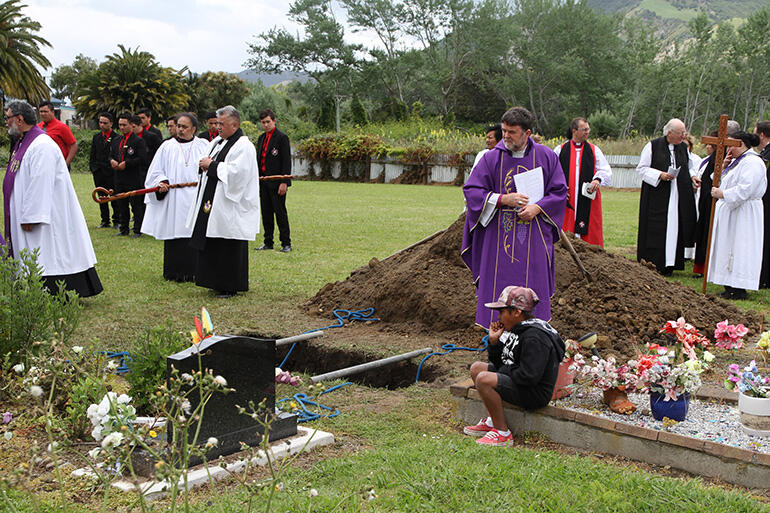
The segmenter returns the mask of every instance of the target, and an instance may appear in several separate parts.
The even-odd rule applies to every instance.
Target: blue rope
[[[374,313],[374,307],[352,311],[344,309],[335,309],[333,313],[337,321],[333,324],[324,327],[311,329],[304,332],[301,334],[305,334],[328,329],[333,328],[343,327],[345,319],[350,322],[357,321],[379,321],[379,318],[374,318],[370,316]],[[284,359],[278,367],[285,370],[284,366],[291,354],[297,343],[298,342],[293,342]]]
[[[109,359],[116,358],[120,358],[118,367],[115,371],[115,374],[123,374],[127,373],[131,371],[127,364],[127,363],[134,362],[129,352],[125,351],[120,352],[104,351],[97,351],[95,354],[105,355]]]
[[[458,346],[451,343],[445,344],[441,346],[442,352],[434,352],[427,355],[422,359],[418,367],[416,376],[415,383],[419,382],[421,370],[423,365],[428,358],[438,355],[445,355],[457,350],[461,350],[479,352],[486,350],[488,346],[489,336],[487,333],[482,339],[483,346],[479,348],[473,348]]]
[[[333,418],[342,414],[338,409],[329,407],[313,400],[313,397],[303,393],[297,393],[292,396],[278,400],[276,404],[294,399],[298,406],[293,412],[298,416],[297,422],[304,422],[313,421],[324,417],[329,418]],[[345,386],[354,384],[350,382],[346,382],[330,388],[318,394],[320,396],[338,389]],[[307,406],[314,406],[320,409],[333,412],[327,415],[320,414],[309,410]]]

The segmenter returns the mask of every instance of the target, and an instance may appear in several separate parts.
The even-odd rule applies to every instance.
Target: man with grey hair
[[[645,260],[655,265],[658,271],[664,275],[671,275],[674,270],[684,269],[684,248],[693,246],[696,217],[694,191],[698,183],[697,178],[692,176],[689,167],[688,147],[684,140],[687,133],[685,125],[680,119],[674,118],[664,125],[663,136],[647,143],[643,149],[637,169],[642,179],[640,202],[637,250],[637,261]]]
[[[214,290],[219,298],[230,298],[238,292],[248,291],[248,240],[254,240],[259,230],[259,183],[256,152],[255,148],[240,128],[240,115],[232,105],[217,110],[217,124],[220,134],[209,143],[205,156],[200,159],[199,182],[195,200],[187,218],[187,226],[192,229],[191,246],[198,250],[198,264],[196,270],[196,285]]]
[[[34,108],[24,101],[11,101],[6,108],[5,119],[9,133],[16,139],[3,183],[4,237],[0,237],[3,248],[0,252],[18,259],[23,250],[38,251],[37,261],[41,268],[45,286],[50,293],[58,292],[58,282],[63,281],[65,289],[76,291],[82,298],[99,294],[103,289],[94,267],[96,259],[84,217],[76,196],[65,160],[56,142],[37,125]]]
[[[702,277],[704,272],[706,250],[708,243],[710,218],[711,216],[712,198],[708,191],[712,190],[713,180],[713,175],[715,163],[715,153],[713,152],[701,162],[700,169],[702,169],[698,183],[702,191],[697,201],[698,214],[695,232],[695,249],[693,271],[695,277]],[[727,136],[730,137],[739,132],[741,128],[739,122],[732,120],[728,120],[727,125]],[[723,169],[728,165],[725,161]],[[726,156],[727,147],[724,150]]]

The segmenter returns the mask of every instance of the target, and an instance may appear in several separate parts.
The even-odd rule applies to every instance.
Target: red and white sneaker
[[[463,430],[464,434],[479,437],[483,436],[494,429],[493,427],[489,427],[486,423],[486,419],[481,419],[478,424],[470,426],[465,426]]]
[[[486,433],[483,437],[476,440],[476,443],[484,445],[493,446],[508,446],[512,445],[513,437],[511,432],[506,436],[501,435],[496,429],[492,428],[489,432]]]

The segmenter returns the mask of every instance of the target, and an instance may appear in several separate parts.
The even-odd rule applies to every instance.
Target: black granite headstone
[[[265,412],[275,412],[275,340],[226,335],[209,337],[183,351],[167,357],[167,377],[170,376],[172,364],[181,373],[193,373],[199,370],[198,350],[201,354],[202,369],[211,369],[214,375],[220,375],[226,379],[228,388],[235,388],[234,392],[224,394],[215,392],[211,399],[207,402],[201,422],[198,444],[203,446],[210,436],[218,440],[218,446],[206,452],[208,460],[239,451],[241,441],[253,447],[262,442],[263,426],[249,415],[239,414],[236,404],[248,409],[249,400],[256,405],[265,400]],[[296,415],[282,413],[271,420],[269,437],[271,441],[297,434]],[[188,395],[193,411],[197,406],[199,398],[196,392]],[[187,432],[192,436],[196,429],[196,423],[192,422]]]

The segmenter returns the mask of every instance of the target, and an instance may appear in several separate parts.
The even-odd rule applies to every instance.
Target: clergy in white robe
[[[664,136],[647,143],[643,149],[637,169],[643,183],[641,188],[637,248],[637,260],[653,263],[661,274],[670,275],[674,269],[684,269],[684,248],[693,246],[696,215],[694,188],[698,178],[693,178],[689,166],[689,158],[686,145],[683,141],[686,133],[685,125],[681,120],[674,118],[664,126]]]
[[[8,104],[5,115],[9,133],[18,139],[13,148],[3,185],[3,197],[5,219],[4,244],[7,254],[18,259],[22,250],[38,251],[37,261],[41,268],[46,288],[53,293],[58,290],[58,282],[63,281],[65,289],[75,291],[82,297],[94,296],[103,290],[94,266],[97,262],[84,217],[75,192],[65,160],[57,144],[36,125],[35,110],[27,102],[13,101]]]
[[[763,160],[750,148],[758,143],[758,137],[754,133],[740,132],[731,137],[742,140],[743,144],[739,147],[730,147],[727,155],[733,159],[723,170],[719,188],[713,187],[711,193],[713,197],[718,198],[715,207],[712,240],[708,271],[708,281],[725,286],[723,297],[734,299],[743,299],[747,298],[746,289],[757,290],[759,286],[762,258],[762,247],[764,228],[763,196],[767,187],[766,169]]]
[[[195,136],[198,124],[196,117],[192,114],[184,113],[177,117],[177,137],[168,139],[160,146],[149,168],[145,184],[145,188],[160,187],[158,192],[145,195],[146,210],[141,230],[144,233],[164,242],[163,275],[165,279],[182,282],[194,280],[197,263],[197,250],[190,246],[191,227],[187,226],[187,216],[195,199],[196,189],[191,187],[168,189],[167,185],[198,182],[199,160],[206,154],[209,142]]]
[[[248,289],[248,240],[254,240],[259,230],[260,210],[258,169],[255,148],[240,128],[240,115],[232,105],[217,110],[217,123],[220,128],[218,137],[209,143],[207,155],[200,160],[201,173],[195,201],[188,215],[187,225],[192,229],[191,245],[199,250],[195,284],[215,290],[218,297],[226,298]]]

